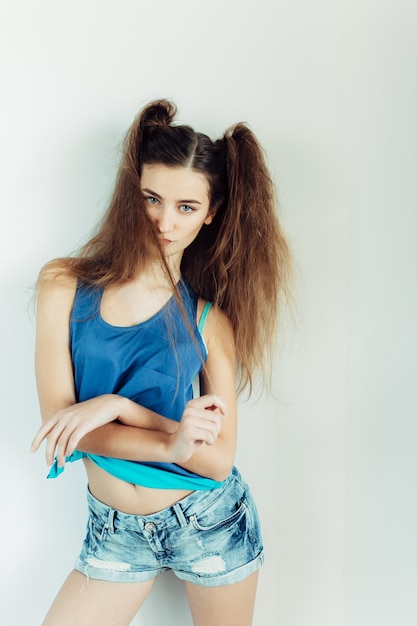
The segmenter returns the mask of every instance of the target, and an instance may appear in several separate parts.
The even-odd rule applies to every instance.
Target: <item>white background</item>
[[[29,455],[29,443],[40,421],[33,372],[34,319],[30,301],[39,268],[51,257],[68,254],[82,242],[107,203],[116,167],[121,139],[137,110],[154,97],[170,97],[179,105],[180,119],[216,137],[235,121],[247,121],[263,143],[278,186],[282,218],[297,260],[296,311],[276,358],[273,397],[241,404],[239,467],[255,493],[263,524],[267,559],[261,573],[254,626],[414,626],[417,622],[416,394],[414,387],[416,368],[416,105],[416,3],[412,0],[256,0],[167,1],[52,0],[2,2],[0,6],[1,86],[0,104],[1,194],[1,437],[1,623],[11,626],[37,626],[72,564],[81,544],[85,521],[83,465],[75,464],[57,481],[45,481],[44,457]],[[134,625],[192,624],[181,585],[172,577],[164,574]]]

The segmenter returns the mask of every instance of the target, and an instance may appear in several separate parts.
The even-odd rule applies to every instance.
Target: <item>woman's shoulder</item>
[[[225,342],[234,344],[234,333],[232,325],[226,313],[219,307],[201,298],[198,299],[197,317],[200,322],[202,317],[206,312],[206,317],[204,321],[204,337],[207,343],[220,342],[220,343]]]
[[[66,292],[69,296],[75,293],[77,282],[76,276],[70,271],[69,266],[68,259],[62,258],[54,259],[45,264],[40,271],[37,283],[37,291],[38,295],[51,294],[59,294],[64,295]]]
[[[68,264],[64,260],[58,259],[49,262],[41,269],[37,283],[36,296],[37,324],[39,328],[39,333],[45,332],[50,334],[52,329],[66,329],[62,331],[67,333],[68,325],[75,298],[77,283],[77,279],[69,270]]]

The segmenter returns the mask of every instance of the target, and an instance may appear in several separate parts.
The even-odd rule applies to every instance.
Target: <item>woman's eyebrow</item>
[[[161,196],[157,193],[148,188],[142,188],[142,191],[151,194],[153,196],[157,197],[158,199],[162,199],[162,196]]]
[[[148,188],[143,188],[142,191],[150,194],[155,197],[162,200],[162,196]],[[201,202],[197,200],[193,199],[182,199],[184,200],[179,200],[177,201],[186,204],[184,203],[196,204],[200,204],[201,206]]]

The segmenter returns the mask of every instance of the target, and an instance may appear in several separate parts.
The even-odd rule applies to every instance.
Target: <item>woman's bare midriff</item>
[[[187,490],[159,489],[147,488],[120,480],[102,469],[86,457],[83,461],[87,470],[89,489],[92,495],[100,501],[111,507],[127,514],[144,515],[152,514],[170,506],[181,500],[193,491]]]

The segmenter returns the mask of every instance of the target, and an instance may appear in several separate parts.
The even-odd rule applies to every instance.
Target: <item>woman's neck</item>
[[[181,276],[180,266],[174,265],[168,262],[169,275],[165,268],[158,263],[154,263],[145,268],[142,268],[137,274],[133,282],[137,282],[149,288],[167,288],[172,291],[173,282],[175,284],[180,280]]]

